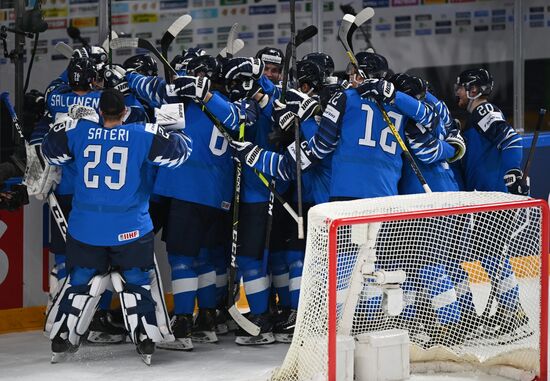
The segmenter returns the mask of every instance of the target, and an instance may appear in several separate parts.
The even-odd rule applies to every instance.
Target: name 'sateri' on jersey
[[[122,141],[129,142],[129,130],[124,129],[120,128],[107,129],[107,128],[98,127],[96,128],[90,128],[88,132],[88,140],[105,140],[118,141]]]

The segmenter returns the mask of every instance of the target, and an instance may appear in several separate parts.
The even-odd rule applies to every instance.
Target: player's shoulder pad
[[[145,123],[144,130],[146,132],[150,133],[154,135],[159,135],[165,138],[169,138],[169,133],[161,126],[160,126],[156,123]]]
[[[326,118],[334,123],[338,123],[338,122],[342,115],[345,110],[347,96],[344,91],[338,91],[332,95],[332,96],[329,100],[323,112],[323,117]]]
[[[503,114],[498,107],[488,102],[484,102],[476,107],[473,111],[472,116],[475,126],[485,132],[490,128],[493,123],[498,122],[506,122]]]

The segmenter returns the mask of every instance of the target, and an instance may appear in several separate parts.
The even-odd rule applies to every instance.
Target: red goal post
[[[326,379],[336,381],[336,367],[337,335],[342,327],[342,311],[338,310],[337,302],[343,278],[350,278],[348,270],[342,270],[347,252],[354,246],[348,242],[354,226],[383,226],[396,223],[391,229],[396,230],[397,235],[385,235],[386,242],[381,238],[383,230],[376,230],[376,250],[380,251],[383,243],[388,242],[386,252],[421,253],[414,245],[420,245],[418,238],[399,246],[406,229],[413,230],[418,225],[427,232],[422,243],[439,240],[438,244],[455,242],[455,230],[472,230],[472,236],[465,240],[463,232],[457,235],[456,242],[477,240],[473,233],[483,235],[485,230],[491,241],[488,245],[499,247],[499,254],[503,251],[501,243],[505,241],[504,250],[520,250],[522,245],[510,246],[511,238],[525,243],[526,253],[511,253],[519,256],[522,262],[525,258],[534,260],[527,262],[531,268],[524,270],[537,277],[537,286],[519,284],[520,294],[537,294],[533,288],[538,288],[538,295],[529,310],[535,310],[532,315],[537,317],[538,324],[532,337],[523,341],[538,339],[538,365],[525,365],[540,380],[546,380],[547,373],[548,313],[548,261],[549,245],[548,206],[545,201],[495,192],[454,192],[448,193],[400,196],[324,204],[309,212],[308,239],[302,284],[302,290],[294,339],[282,367],[273,376],[273,380],[311,380]],[[507,368],[514,368],[518,364],[508,365],[509,356],[520,358],[524,354],[517,356],[520,345],[514,342],[506,345],[475,338],[474,349],[481,353],[481,358],[489,357],[496,351],[511,352],[508,357],[488,361]],[[307,284],[311,266],[315,265],[321,268],[323,263],[327,265],[326,293],[318,289],[323,288],[324,270],[314,270],[312,277],[315,284],[313,288]],[[355,327],[358,314],[357,309],[353,314],[352,335],[370,330],[363,326]],[[475,251],[472,260],[477,260],[482,247],[470,243],[466,252]],[[327,298],[327,303],[316,301],[317,310],[312,308],[311,298],[321,300],[323,295]],[[432,236],[433,227],[427,226],[426,221],[442,231]],[[324,250],[327,258],[311,258]],[[462,220],[461,225],[449,223],[449,219]],[[313,350],[308,347],[308,340],[314,340]],[[471,221],[472,226],[465,228],[464,221]],[[522,229],[516,227],[520,222],[524,225]],[[339,241],[347,250],[338,247]],[[460,267],[471,263],[465,260]],[[465,345],[460,351],[470,350]],[[326,347],[320,345],[326,338]],[[474,294],[474,299],[478,300],[480,296]],[[445,348],[452,352],[454,347]],[[532,317],[530,324],[534,325]]]

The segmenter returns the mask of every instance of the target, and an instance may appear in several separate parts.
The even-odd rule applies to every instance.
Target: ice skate
[[[191,335],[192,341],[203,343],[215,343],[219,341],[216,334],[216,309],[199,309],[199,312],[194,324],[192,333]]]
[[[281,313],[283,319],[278,321],[274,326],[273,330],[275,341],[283,343],[288,343],[292,342],[293,335],[296,322],[297,311],[294,309],[287,309]]]
[[[125,342],[127,334],[125,328],[115,325],[112,315],[109,311],[97,310],[90,325],[89,332],[87,338],[88,342],[95,344],[116,344]]]
[[[52,364],[64,361],[70,354],[75,353],[78,349],[80,345],[74,345],[69,341],[68,336],[68,332],[66,328],[61,331],[52,339],[51,346],[52,355],[51,360]]]
[[[273,343],[275,340],[273,333],[273,324],[270,316],[268,312],[263,314],[257,315],[251,314],[247,316],[250,321],[260,327],[260,334],[256,336],[251,335],[242,329],[240,329],[235,333],[236,337],[235,342],[239,345],[260,345]]]
[[[533,335],[535,333],[529,325],[529,319],[522,307],[519,305],[515,312],[508,311],[499,306],[495,314],[489,319],[485,332],[485,337],[493,339],[495,345],[506,345]]]
[[[158,344],[158,348],[170,350],[189,351],[193,350],[193,345],[191,335],[193,324],[193,318],[192,314],[181,314],[173,316],[171,323],[173,332],[175,337],[175,341],[171,342],[164,342]]]
[[[152,354],[154,353],[155,349],[155,343],[150,339],[147,338],[141,341],[139,341],[136,345],[136,349],[137,353],[141,356],[142,360],[146,365],[150,366],[151,364]]]

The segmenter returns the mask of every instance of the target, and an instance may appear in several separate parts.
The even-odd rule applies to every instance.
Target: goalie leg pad
[[[76,267],[72,272],[66,284],[56,302],[58,310],[50,334],[50,339],[53,339],[59,332],[63,326],[66,326],[68,333],[68,340],[73,345],[79,345],[81,336],[85,334],[93,317],[101,296],[107,286],[109,279],[109,274],[97,275],[93,276],[98,270]]]
[[[149,271],[144,271],[135,267],[134,269],[124,271],[122,276],[119,272],[111,272],[111,278],[115,290],[119,293],[124,319],[125,326],[129,333],[131,340],[136,344],[144,340],[143,335],[155,342],[160,342],[164,340],[163,334],[157,324],[156,307],[157,304],[153,297],[151,290],[151,283]]]

